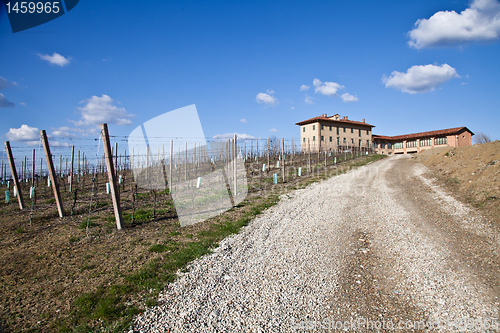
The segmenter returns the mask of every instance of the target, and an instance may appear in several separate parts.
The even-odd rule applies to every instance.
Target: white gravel
[[[422,190],[444,199],[436,201],[437,208],[450,211],[451,218],[463,219],[471,214],[470,209],[444,195],[436,185],[425,179],[422,165],[414,164],[413,170],[399,170],[402,158],[392,157],[310,186],[282,197],[280,202],[256,219],[238,234],[224,240],[214,252],[192,263],[181,277],[166,288],[160,296],[159,305],[149,309],[134,320],[131,332],[292,332],[297,322],[309,320],[323,320],[335,313],[334,295],[339,291],[339,281],[344,270],[351,246],[349,239],[356,229],[371,234],[371,249],[382,263],[387,279],[379,282],[410,300],[414,306],[426,314],[426,320],[438,320],[442,323],[467,317],[476,318],[498,317],[498,295],[468,267],[459,259],[444,233],[401,196],[404,186],[396,186],[387,180],[398,170],[416,178],[422,185]],[[474,215],[474,223],[468,225],[484,237],[488,232],[478,217]],[[488,235],[496,239],[492,246],[498,255],[497,235]],[[437,209],[424,203],[421,209]],[[442,331],[451,331],[450,327],[443,327]],[[345,320],[350,318],[333,318],[337,320]]]

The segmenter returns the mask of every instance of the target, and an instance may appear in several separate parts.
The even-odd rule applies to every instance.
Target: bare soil
[[[36,205],[25,195],[27,208],[20,212],[14,197],[8,205],[3,200],[5,187],[1,188],[0,220],[0,332],[53,332],[68,331],[68,326],[60,323],[70,322],[76,300],[83,295],[104,288],[126,285],[126,278],[138,272],[154,260],[165,261],[175,250],[197,241],[201,232],[208,231],[228,221],[236,221],[251,210],[252,206],[266,201],[270,196],[305,186],[326,176],[326,168],[324,173],[309,173],[305,170],[301,178],[292,173],[285,183],[272,184],[272,174],[281,172],[277,168],[265,173],[251,171],[258,168],[248,168],[249,196],[239,207],[204,222],[181,228],[170,195],[165,191],[157,193],[155,206],[156,214],[152,217],[153,192],[144,190],[135,192],[130,171],[124,171],[125,183],[120,188],[123,214],[131,215],[135,211],[135,221],[128,219],[123,230],[117,232],[110,196],[105,193],[106,175],[99,174],[93,191],[91,184],[91,175],[87,175],[84,183],[77,185],[79,192],[72,212],[73,195],[61,180],[61,189],[67,217],[59,218],[51,192],[42,181],[38,189]],[[154,303],[156,294],[152,288],[127,296],[126,306],[135,306],[137,312]],[[331,157],[328,168],[330,174],[339,170]],[[104,324],[90,327],[106,327],[110,322],[96,318],[95,322]],[[153,251],[154,245],[165,246],[166,251]],[[327,160],[318,155],[317,165]],[[297,158],[296,163],[305,163]],[[23,185],[26,194],[28,185]],[[86,229],[87,221],[89,226],[88,233]]]
[[[460,147],[453,148],[449,147],[437,148],[425,151],[412,157],[425,165],[435,172],[435,176],[459,199],[479,209],[483,214],[500,226],[500,141],[482,144],[476,144],[472,146]]]

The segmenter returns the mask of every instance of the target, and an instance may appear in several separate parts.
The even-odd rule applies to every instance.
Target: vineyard
[[[301,151],[293,140],[264,139],[215,141],[202,144],[194,140],[189,142],[161,138],[145,151],[128,151],[118,146],[121,138],[109,136],[104,123],[92,157],[72,145],[63,157],[51,153],[49,140],[40,133],[45,156],[26,156],[16,159],[16,151],[6,141],[7,162],[2,161],[2,178],[0,212],[2,227],[0,282],[0,300],[1,304],[0,331],[60,332],[119,331],[126,329],[131,317],[146,307],[156,304],[158,292],[169,282],[175,280],[177,269],[183,269],[188,262],[210,251],[221,239],[237,231],[262,211],[276,203],[281,195],[379,158],[367,147],[339,147],[331,151],[318,151],[312,147]]]

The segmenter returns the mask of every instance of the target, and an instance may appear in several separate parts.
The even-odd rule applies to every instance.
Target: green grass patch
[[[91,270],[95,268],[97,266],[94,264],[85,264],[81,266],[80,271]]]
[[[99,218],[97,216],[93,216],[91,217],[87,217],[80,222],[78,226],[79,229],[86,229],[88,223],[88,227],[91,228],[96,226],[96,224],[97,223],[93,222]]]
[[[155,244],[150,247],[149,247],[148,251],[158,253],[165,252],[169,249],[168,248],[166,245],[162,244]]]
[[[245,207],[245,213],[237,219],[232,220],[226,216],[224,222],[210,224],[207,230],[197,232],[195,236],[189,233],[184,236],[182,231],[172,231],[167,235],[171,237],[178,236],[183,240],[178,242],[168,239],[162,244],[150,244],[139,239],[133,242],[133,246],[145,246],[149,251],[164,254],[148,261],[139,269],[132,273],[124,275],[123,283],[109,286],[102,286],[95,290],[82,294],[73,302],[70,314],[66,317],[59,319],[51,329],[60,332],[91,332],[102,331],[99,327],[105,327],[107,332],[121,332],[127,330],[134,315],[142,311],[141,307],[127,305],[131,299],[137,299],[137,295],[142,295],[143,306],[154,306],[159,293],[167,284],[175,280],[177,270],[183,270],[189,262],[211,252],[221,240],[230,235],[238,232],[256,216],[279,201],[279,195],[273,195],[258,203],[245,202],[241,207]],[[138,209],[135,215],[136,220],[147,220],[152,218],[152,211],[147,209]],[[96,269],[93,264],[85,264],[79,269],[84,270]],[[75,241],[80,239],[71,237],[69,241]]]
[[[21,228],[17,228],[15,232],[18,234],[21,234],[26,232],[24,228],[20,227]]]
[[[69,241],[70,243],[74,243],[80,241],[80,237],[69,237]]]

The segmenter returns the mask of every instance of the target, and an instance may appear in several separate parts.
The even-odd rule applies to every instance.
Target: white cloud
[[[271,129],[270,130],[270,131],[275,133],[279,131],[278,130],[274,128],[273,128]]]
[[[0,76],[0,89],[4,89],[8,87],[11,84],[6,79]]]
[[[107,95],[103,94],[101,97],[93,96],[86,100],[86,105],[83,107],[79,107],[81,118],[78,122],[72,121],[76,126],[89,125],[97,125],[103,123],[122,125],[128,125],[132,123],[130,119],[136,115],[129,114],[124,108],[120,108],[113,104],[114,100]]]
[[[320,93],[324,95],[332,97],[336,97],[337,95],[337,91],[344,88],[344,86],[334,82],[321,82],[319,79],[315,78],[313,82],[314,88],[315,86],[315,91],[316,93]]]
[[[51,147],[70,147],[70,144],[66,142],[51,141],[49,144]]]
[[[446,64],[440,66],[428,64],[430,65],[416,65],[409,68],[405,74],[397,71],[392,72],[390,77],[388,78],[384,76],[382,80],[385,84],[386,88],[391,87],[410,94],[423,93],[434,90],[442,84],[451,79],[460,77],[454,68]]]
[[[291,110],[294,110],[295,108],[296,107],[291,107]]]
[[[308,104],[312,104],[310,105],[316,104],[313,102],[313,98],[309,96],[306,93],[304,102]]]
[[[301,85],[300,90],[301,91],[305,91],[309,89],[310,87],[306,85]]]
[[[65,58],[65,57],[55,52],[51,56],[47,54],[41,55],[43,54],[38,54],[38,56],[42,59],[47,61],[52,64],[57,65],[62,67],[68,65],[70,62],[69,58]]]
[[[245,123],[247,123],[247,120],[244,118],[242,118],[241,120],[240,118],[240,122]]]
[[[72,128],[64,126],[62,127],[56,128],[52,128],[52,132],[51,134],[52,136],[61,137],[74,137],[78,135],[76,133],[81,134],[85,133],[85,130],[80,128]]]
[[[460,14],[454,11],[440,11],[431,16],[429,19],[419,19],[415,24],[415,28],[408,33],[410,40],[408,43],[411,47],[419,49],[424,47],[443,46],[461,44],[468,42],[484,42],[496,40],[500,38],[500,3],[495,0],[474,0],[470,7],[461,12]]]
[[[26,103],[22,102],[21,102],[18,104],[25,106],[26,106]]]
[[[34,127],[31,127],[27,125],[23,124],[20,128],[10,128],[9,132],[5,134],[8,140],[13,141],[32,141],[38,143],[40,136],[38,128]]]
[[[275,91],[271,89],[269,90],[270,89],[266,90],[267,94],[271,95],[275,93]]]
[[[235,134],[236,135],[238,140],[245,140],[250,139],[254,139],[256,138],[252,136],[247,134],[242,134],[234,132],[234,133],[217,134],[213,136],[213,139],[220,140],[221,140],[233,139]]]
[[[264,103],[265,104],[269,105],[274,106],[278,103],[277,98],[266,93],[258,93],[256,97],[256,101],[260,104]],[[269,89],[268,92],[270,92]]]
[[[341,98],[343,102],[354,102],[358,101],[358,98],[354,96],[349,94],[350,93],[345,93],[341,95]]]
[[[8,101],[5,96],[1,93],[0,94],[0,108],[8,108],[13,107],[16,105],[13,103]]]

